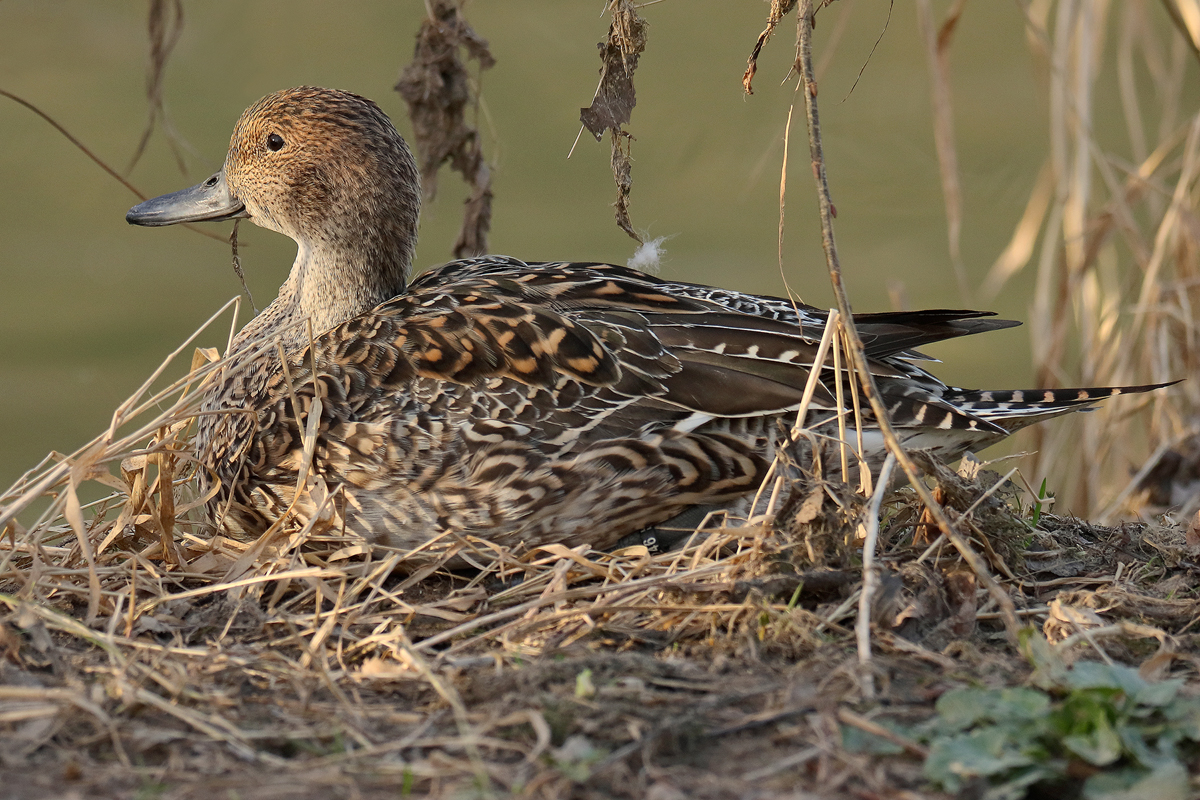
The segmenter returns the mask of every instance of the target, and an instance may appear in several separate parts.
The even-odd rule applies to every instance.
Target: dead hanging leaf
[[[407,102],[414,133],[414,143],[420,162],[424,193],[427,201],[436,195],[438,169],[448,161],[453,169],[461,173],[471,190],[464,213],[464,220],[454,247],[454,257],[476,256],[487,252],[492,197],[490,170],[483,157],[479,131],[466,121],[465,109],[478,106],[477,86],[473,85],[463,58],[476,60],[481,70],[495,66],[486,41],[472,30],[456,0],[434,0],[427,6],[430,12],[417,34],[413,60],[404,70],[394,88]]]
[[[137,147],[125,173],[129,175],[143,154],[151,136],[156,122],[160,121],[168,135],[168,141],[179,168],[186,175],[186,169],[179,144],[180,137],[169,120],[163,101],[163,83],[166,64],[182,33],[183,27],[183,11],[182,0],[152,0],[149,11],[148,30],[150,45],[150,58],[146,86],[146,95],[149,108],[149,116]]]
[[[766,27],[759,36],[748,60],[748,65],[742,80],[744,91],[748,94],[753,94],[752,81],[757,69],[757,59],[778,24],[796,5],[796,0],[772,0]]]
[[[630,149],[633,137],[626,132],[615,129],[611,131],[612,145],[612,166],[614,178],[617,188],[617,198],[614,203],[616,222],[621,229],[641,244],[643,239],[633,228],[629,214],[629,198],[632,186]]]
[[[600,82],[591,105],[581,109],[580,120],[599,142],[605,130],[611,131],[612,152],[611,159],[614,181],[617,187],[617,198],[614,204],[616,221],[620,228],[641,244],[643,239],[633,228],[629,214],[629,198],[632,186],[630,149],[633,137],[621,127],[630,121],[636,98],[633,77],[641,54],[645,49],[647,23],[641,18],[631,0],[614,0],[610,5],[612,19],[606,41],[599,43],[601,58]]]
[[[484,254],[488,252],[488,234],[490,230],[490,222],[492,198],[490,171],[477,147],[474,156],[478,163],[470,170],[472,193],[465,203],[463,223],[454,246],[454,255],[459,258]]]
[[[619,131],[621,126],[629,122],[636,100],[633,78],[640,55],[645,49],[647,24],[638,14],[630,0],[615,0],[612,6],[612,17],[607,40],[598,45],[602,62],[600,84],[590,107],[581,109],[580,120],[599,142],[605,130]]]

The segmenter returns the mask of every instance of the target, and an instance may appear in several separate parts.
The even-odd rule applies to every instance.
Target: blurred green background
[[[0,487],[8,485],[52,449],[68,453],[105,428],[113,410],[172,349],[238,289],[227,246],[182,229],[151,230],[127,226],[122,216],[136,199],[28,110],[0,98]],[[778,202],[783,133],[795,82],[781,85],[793,58],[794,17],[787,18],[762,55],[753,97],[743,96],[740,78],[769,6],[759,0],[669,0],[645,7],[649,43],[635,78],[633,223],[653,236],[670,236],[662,275],[763,293],[784,293],[777,255]],[[947,252],[944,209],[932,132],[928,70],[911,4],[878,0],[846,0],[822,12],[816,35],[817,59],[823,59],[840,13],[851,15],[820,82],[821,111],[842,263],[856,311],[890,309],[889,284],[902,287],[908,307],[962,306]],[[602,2],[477,1],[466,5],[468,20],[490,44],[498,65],[483,75],[485,152],[495,167],[491,250],[525,258],[627,261],[635,244],[613,225],[609,149],[585,134],[570,161],[566,157],[598,80],[597,44],[608,31]],[[344,88],[373,98],[407,131],[406,109],[392,87],[411,54],[424,3],[209,0],[185,4],[185,29],[167,69],[164,94],[173,125],[194,150],[182,175],[160,130],[130,177],[149,196],[197,183],[220,167],[234,121],[245,107],[267,92],[304,83]],[[957,31],[952,58],[956,132],[964,198],[963,257],[976,287],[1009,239],[1045,155],[1045,87],[1029,54],[1017,3],[970,3]],[[0,1],[0,86],[39,105],[120,171],[128,164],[146,120],[147,2]],[[784,263],[789,283],[808,303],[831,305],[800,111],[792,127]],[[939,376],[958,384],[1016,386],[1030,382],[1027,332],[1019,328],[937,347]],[[244,225],[242,263],[259,306],[271,300],[295,253],[290,240]],[[460,221],[463,183],[444,171],[438,200],[423,212],[418,269],[446,261]],[[1019,320],[1027,315],[1030,281],[1022,276],[986,306]],[[225,340],[217,326],[202,343],[216,345]]]

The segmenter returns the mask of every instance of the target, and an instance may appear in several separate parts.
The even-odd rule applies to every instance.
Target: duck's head
[[[399,269],[406,274],[415,244],[421,181],[411,152],[386,115],[371,101],[348,92],[310,87],[298,87],[268,95],[244,112],[235,127],[223,169],[199,185],[143,202],[129,211],[125,219],[132,224],[152,226],[246,218],[257,225],[285,234],[300,244],[300,257],[337,262],[344,269]]]

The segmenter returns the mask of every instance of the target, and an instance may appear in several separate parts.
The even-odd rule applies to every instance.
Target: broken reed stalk
[[[889,484],[892,471],[896,462],[895,453],[889,452],[881,469],[877,486],[870,502],[865,520],[865,533],[863,539],[862,572],[862,585],[855,628],[861,677],[865,697],[872,699],[875,694],[874,680],[871,671],[871,655],[870,632],[874,594],[878,584],[878,574],[875,567],[875,559],[878,540],[881,505]]]
[[[963,198],[955,139],[950,89],[949,49],[955,29],[964,9],[965,0],[954,0],[943,21],[936,29],[930,0],[916,0],[918,24],[925,47],[931,82],[934,140],[939,164],[946,215],[949,253],[961,298],[968,307],[973,304],[971,287],[962,258],[961,241]]]
[[[167,135],[167,140],[182,175],[187,175],[186,165],[179,144],[179,135],[170,120],[163,96],[163,88],[166,65],[183,32],[184,18],[182,0],[151,0],[148,21],[148,35],[150,46],[150,59],[146,81],[146,96],[149,112],[142,135],[125,173],[130,175],[145,152],[153,132],[156,122],[160,122]]]
[[[915,465],[906,453],[889,420],[887,410],[880,397],[867,362],[863,345],[856,328],[841,274],[832,224],[833,214],[822,149],[817,102],[817,87],[812,61],[813,0],[801,0],[797,15],[797,58],[796,69],[802,83],[809,134],[811,162],[817,191],[822,240],[837,305],[841,314],[850,357],[889,451],[894,456],[940,529],[959,552],[1001,608],[1007,633],[1015,645],[1020,627],[1012,599],[991,576],[984,561],[954,529],[944,511],[936,502],[927,486],[922,481]]]
[[[163,389],[147,397],[152,386],[175,360],[220,316],[234,307],[234,327],[241,299],[235,298],[226,303],[169,355],[135,393],[125,400],[113,414],[109,429],[61,460],[40,470],[33,470],[6,491],[0,493],[0,532],[34,501],[69,480],[72,467],[76,461],[85,460],[97,466],[132,455],[129,451],[133,445],[171,422],[192,415],[191,404],[199,408],[199,398],[195,393],[189,394],[191,383],[198,383],[220,366],[216,362],[195,368]],[[180,395],[175,402],[149,422],[117,440],[117,430],[145,412],[157,408],[176,392]],[[7,566],[7,557],[0,560],[0,573]]]

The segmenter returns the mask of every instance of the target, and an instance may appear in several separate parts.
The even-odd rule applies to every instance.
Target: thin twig
[[[915,465],[905,452],[901,443],[890,423],[887,410],[881,399],[869,367],[862,342],[855,325],[842,277],[832,226],[832,207],[822,150],[817,103],[817,89],[812,62],[813,0],[802,0],[798,14],[798,48],[797,69],[803,83],[813,172],[816,183],[823,244],[837,305],[843,317],[844,330],[850,345],[850,355],[889,452],[895,454],[898,462],[940,529],[960,553],[1003,611],[1007,632],[1015,644],[1020,627],[1012,600],[990,575],[983,560],[957,532],[920,477]]]
[[[878,543],[879,525],[879,516],[883,498],[890,482],[890,476],[896,462],[895,454],[890,451],[881,469],[877,486],[867,511],[862,564],[862,589],[859,601],[858,617],[855,628],[858,648],[858,655],[865,696],[870,699],[875,696],[871,662],[870,629],[874,592],[878,582],[878,575],[875,566],[875,556]]]
[[[54,119],[36,106],[13,93],[0,89],[0,95],[14,101],[30,110],[52,126],[78,149],[108,174],[119,182],[141,200],[145,201],[148,197],[130,183],[116,171],[96,155],[92,151]],[[224,244],[227,240],[219,235],[208,232],[189,224],[184,224],[183,227]]]
[[[240,220],[235,220],[233,228],[230,234],[229,241],[232,252],[232,266],[250,302],[255,315],[259,314],[260,310],[254,301],[250,290],[246,281],[239,253],[239,242],[238,233]]]

